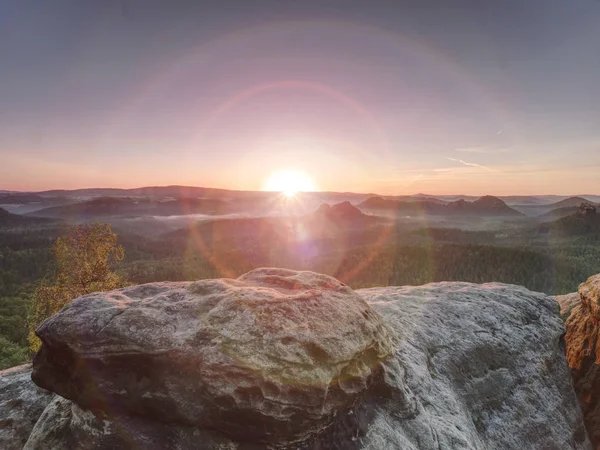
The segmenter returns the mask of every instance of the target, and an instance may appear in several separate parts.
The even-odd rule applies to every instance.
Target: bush
[[[21,346],[2,337],[0,337],[0,370],[6,369],[15,366],[25,363],[29,361],[29,353],[27,347]]]

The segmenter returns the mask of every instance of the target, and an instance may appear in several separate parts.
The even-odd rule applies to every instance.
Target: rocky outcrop
[[[331,206],[326,203],[321,204],[315,213],[318,216],[325,217],[331,220],[337,221],[342,220],[358,220],[370,217],[362,213],[363,212],[348,201],[343,201],[345,202],[338,203]]]
[[[572,371],[575,390],[579,398],[587,430],[594,447],[600,450],[600,297],[600,275],[595,275],[579,286],[578,293],[555,297],[561,306],[561,311],[566,321],[567,331],[565,338],[567,348],[567,359]]]
[[[27,440],[30,433],[38,419],[51,399],[52,394],[40,388],[31,382],[31,364],[11,368],[0,372],[0,449],[7,450],[21,450]]]
[[[409,420],[395,420],[393,416],[382,412],[371,425],[367,438],[372,437],[381,445],[367,448],[435,449],[583,449],[589,447],[564,355],[563,328],[555,301],[546,296],[521,287],[499,284],[438,283],[417,287],[375,288],[358,291],[402,338],[395,356],[405,371],[406,386],[417,398],[419,414]]]
[[[417,287],[374,288],[356,291],[325,275],[277,269],[259,269],[234,280],[209,280],[192,283],[156,283],[80,297],[37,329],[44,346],[34,361],[33,381],[61,395],[47,407],[28,440],[26,450],[55,449],[105,449],[128,448],[161,449],[396,449],[413,450],[436,449],[503,450],[590,449],[564,355],[563,326],[556,303],[547,296],[515,286],[496,284],[440,283]]]
[[[352,411],[361,397],[382,373],[381,364],[392,352],[391,338],[380,317],[352,290],[335,279],[314,273],[264,269],[251,272],[235,280],[211,280],[192,283],[163,283],[133,287],[105,294],[92,294],[75,300],[58,314],[44,323],[37,331],[43,345],[34,362],[33,380],[39,385],[54,392],[99,415],[121,418],[131,416],[191,427],[217,430],[234,439],[265,443],[304,441],[318,434],[341,416]]]
[[[596,215],[597,213],[596,208],[594,205],[588,202],[585,202],[580,205],[576,214],[581,217],[597,216]]]

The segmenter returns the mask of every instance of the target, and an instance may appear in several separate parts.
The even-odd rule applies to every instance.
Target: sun
[[[305,172],[294,170],[281,170],[271,174],[265,183],[264,189],[268,191],[273,191],[280,192],[288,197],[292,197],[299,192],[312,191],[316,190],[315,185],[310,177]]]

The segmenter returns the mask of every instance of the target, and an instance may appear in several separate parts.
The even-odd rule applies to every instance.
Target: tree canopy
[[[33,295],[29,320],[29,342],[30,350],[36,352],[39,348],[41,343],[35,334],[35,330],[39,324],[56,313],[76,297],[94,292],[105,291],[122,287],[127,283],[113,271],[116,263],[124,259],[124,248],[117,243],[117,237],[108,224],[95,223],[90,224],[73,226],[66,237],[57,239],[52,248],[54,262],[47,275],[35,290]]]

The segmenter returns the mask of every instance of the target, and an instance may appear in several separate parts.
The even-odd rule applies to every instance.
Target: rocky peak
[[[489,195],[481,197],[473,202],[473,204],[478,206],[490,208],[503,208],[507,206],[505,202],[501,199],[497,197]]]
[[[596,207],[590,203],[584,202],[579,207],[576,214],[580,217],[595,217],[597,213]]]
[[[446,207],[450,209],[463,209],[467,207],[470,203],[466,201],[463,199],[458,199],[460,200],[453,201],[447,204]]]
[[[350,219],[359,218],[365,215],[359,209],[353,205],[348,201],[343,201],[345,202],[338,203],[331,206],[328,204],[324,203],[320,205],[316,212],[318,215],[322,215],[332,219]]]
[[[331,212],[338,217],[342,217],[349,218],[362,216],[364,214],[358,208],[353,205],[348,201],[344,201],[336,204],[331,207]]]
[[[331,206],[327,203],[322,203],[318,208],[316,211],[316,214],[321,215],[329,215],[331,212]]]

